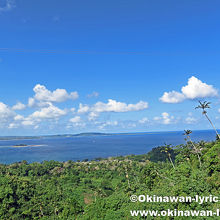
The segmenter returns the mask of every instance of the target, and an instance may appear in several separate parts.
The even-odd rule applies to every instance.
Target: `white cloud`
[[[12,122],[14,115],[15,117],[15,113],[5,104],[1,102],[0,103],[0,126],[3,127],[5,126],[3,125],[7,125],[11,120]]]
[[[18,114],[18,115],[15,116],[14,119],[16,121],[24,120],[24,116]]]
[[[28,106],[31,107],[48,107],[53,103],[64,102],[69,99],[75,100],[76,99],[80,96],[78,94],[75,90],[75,92],[68,93],[65,89],[59,89],[59,88],[53,91],[48,90],[44,85],[37,84],[33,89],[33,90],[35,93],[34,97],[30,97],[28,100]]]
[[[72,118],[71,117],[70,122],[77,123],[81,121],[81,120],[80,116],[76,116]]]
[[[154,117],[154,120],[159,122],[160,123],[167,125],[175,122],[174,119],[175,119],[174,116],[170,116],[169,113],[165,112],[163,112],[160,117]]]
[[[18,102],[11,108],[14,110],[22,110],[26,108],[26,107],[23,103],[19,102]]]
[[[39,128],[39,123],[44,122],[44,121],[49,119],[53,119],[52,123],[53,122],[56,123],[59,118],[67,114],[67,110],[63,110],[51,104],[49,105],[51,106],[41,108],[40,110],[36,111],[29,115],[30,116],[25,117],[21,115],[15,115],[13,119],[15,123],[10,125],[10,129],[11,128],[22,126],[35,126],[32,128],[36,129]]]
[[[29,116],[30,118],[41,119],[56,119],[67,114],[67,111],[66,110],[62,110],[57,107],[53,105],[51,105],[48,107],[43,108],[38,111],[36,111]]]
[[[127,104],[122,102],[118,102],[115,100],[110,99],[109,98],[108,103],[98,102],[92,106],[90,108],[88,105],[84,105],[80,103],[78,111],[78,113],[86,113],[90,111],[99,113],[104,112],[121,112],[138,111],[143,110],[148,108],[148,103],[146,102],[141,101],[135,104]]]
[[[88,98],[97,97],[99,96],[99,93],[94,91],[95,92],[91,92],[93,93],[87,95]]]
[[[188,83],[187,85],[182,87],[181,91],[182,93],[177,92],[175,91],[169,92],[165,92],[161,98],[159,99],[163,102],[168,103],[179,103],[185,100],[186,99],[193,99],[200,98],[213,97],[218,95],[218,91],[211,85],[209,85],[203,82],[197,78],[193,76],[192,77],[188,79]]]
[[[118,125],[118,121],[107,121],[102,123],[100,123],[102,124],[97,127],[101,130],[102,130],[106,128],[106,127],[113,126],[117,126]]]
[[[8,126],[9,130],[10,129],[18,128],[20,126],[18,124],[14,123],[10,123]]]
[[[177,103],[182,102],[185,98],[185,96],[181,93],[174,91],[170,91],[172,92],[164,92],[163,96],[159,99],[163,102],[166,103]]]
[[[86,105],[80,103],[79,106],[78,113],[85,113],[89,112],[89,107],[90,106]]]
[[[99,115],[99,113],[94,112],[90,112],[88,116],[88,120],[91,121],[93,121],[97,119]]]
[[[74,117],[69,120],[71,123],[72,124],[69,124],[66,126],[68,130],[69,129],[73,127],[82,128],[86,126],[86,123],[82,121],[81,117],[80,116],[76,116]]]
[[[5,118],[13,115],[14,114],[12,110],[11,112],[11,109],[5,104],[1,102],[0,103],[0,118]]]
[[[93,112],[100,112],[98,113],[105,112],[121,112],[138,111],[143,110],[148,108],[148,103],[146,102],[141,101],[135,104],[127,104],[122,102],[118,102],[115,100],[110,99],[109,98],[108,103],[98,102],[91,108]]]
[[[31,126],[35,124],[35,121],[34,121],[29,118],[28,118],[21,122],[22,125],[27,126]]]
[[[140,124],[145,124],[149,122],[149,119],[146,117],[143,118],[138,121]]]
[[[48,90],[44,85],[37,84],[34,88],[33,90],[35,93],[35,97],[34,95],[35,100],[37,100],[43,102],[63,102],[69,99],[73,99],[73,100],[78,98],[78,93],[76,91],[69,94],[67,92],[65,89],[59,89],[59,88],[53,91]]]
[[[13,121],[16,114],[16,113],[9,108],[9,106],[8,106],[2,102],[0,102],[0,127],[3,128],[9,127],[9,126]]]
[[[24,116],[17,114],[13,111],[6,105],[4,103],[0,102],[0,127],[5,128],[14,129],[12,128],[17,128],[21,126],[34,125],[36,121],[35,121],[33,117],[32,119],[29,115],[26,119]]]
[[[119,102],[115,100],[109,99],[107,103],[99,102],[98,102],[91,106],[85,104],[81,104],[80,102],[79,106],[78,113],[89,113],[88,116],[88,120],[91,121],[92,121],[98,118],[99,114],[105,112],[115,112],[119,113],[123,112],[138,111],[143,110],[148,108],[148,104],[147,102],[139,101],[138,103],[134,104],[128,104],[121,102]]]
[[[28,99],[28,105],[29,107],[33,107],[35,104],[35,99],[31,97],[31,98]]]
[[[218,95],[218,91],[211,85],[204,83],[200,80],[193,76],[188,80],[188,85],[184,86],[181,90],[184,95],[189,99],[201,98],[217,96]]]

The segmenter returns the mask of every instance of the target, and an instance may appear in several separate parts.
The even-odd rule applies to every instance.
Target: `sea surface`
[[[41,162],[45,160],[52,160],[61,161],[74,160],[72,161],[87,159],[91,160],[100,157],[105,158],[113,156],[117,156],[135,154],[145,154],[155,147],[164,145],[164,143],[168,144],[177,145],[185,143],[185,142],[182,130],[181,132],[161,132],[126,134],[122,134],[94,136],[59,137],[35,139],[13,140],[0,140],[0,163],[8,164],[25,160],[29,162]],[[206,141],[214,141],[216,136],[215,132],[211,130],[205,131],[194,131],[191,135],[192,140],[196,142],[203,140]],[[29,147],[12,147],[15,145],[20,145],[18,144],[33,145]]]

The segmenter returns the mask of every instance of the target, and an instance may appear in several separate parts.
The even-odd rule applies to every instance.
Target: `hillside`
[[[200,150],[201,164],[201,168],[200,166],[197,153],[193,151],[193,147],[190,143],[172,148],[164,147],[155,148],[146,155],[133,155],[122,157],[104,159],[99,161],[76,162],[70,161],[65,162],[47,161],[40,163],[35,163],[29,164],[25,161],[8,165],[0,165],[0,219],[84,219],[98,219],[112,220],[117,219],[143,219],[140,217],[131,217],[130,210],[165,210],[169,209],[186,210],[214,210],[220,207],[220,203],[214,203],[208,202],[201,204],[193,202],[173,203],[162,203],[130,202],[130,195],[141,195],[174,196],[208,196],[212,195],[220,197],[220,143],[216,142],[206,143],[202,141],[195,146]],[[151,219],[161,219],[161,217],[153,217]],[[175,216],[173,219],[182,219]],[[211,219],[218,219],[216,216]]]

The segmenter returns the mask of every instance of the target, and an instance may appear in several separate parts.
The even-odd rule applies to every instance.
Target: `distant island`
[[[34,147],[47,146],[45,145],[33,145],[21,144],[17,144],[12,146],[13,147],[19,148],[22,147]]]
[[[113,134],[93,132],[89,132],[87,133],[71,134],[50,135],[36,136],[4,136],[0,137],[0,140],[20,140],[31,139],[35,139],[52,138],[61,138],[70,137],[87,136],[98,136],[111,135],[115,135]],[[18,146],[20,146],[19,144]]]
[[[168,133],[172,133],[183,132],[181,131],[154,131],[152,132],[140,132],[122,133],[105,133],[93,132],[89,132],[74,134],[63,134],[49,135],[31,136],[0,136],[0,141],[13,140],[22,140],[39,139],[58,138],[65,138],[89,136],[103,136],[128,135],[146,134],[158,134],[162,132]],[[209,131],[207,130],[197,130],[200,131]],[[22,147],[21,145],[20,147]]]
[[[12,147],[27,147],[29,145],[23,144],[17,144]]]

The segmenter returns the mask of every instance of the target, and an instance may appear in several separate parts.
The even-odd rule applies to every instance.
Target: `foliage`
[[[93,161],[76,162],[70,161],[65,162],[45,161],[42,163],[33,163],[29,164],[25,161],[7,165],[0,164],[0,219],[16,220],[25,219],[72,219],[93,220],[135,219],[130,214],[129,210],[140,210],[144,209],[161,210],[171,209],[190,210],[213,210],[219,207],[219,203],[205,203],[201,204],[195,203],[134,203],[130,202],[129,197],[134,194],[138,195],[179,196],[193,196],[197,195],[204,196],[215,195],[219,196],[220,178],[220,141],[208,143],[202,141],[198,143],[194,143],[201,151],[201,157],[202,165],[200,168],[197,156],[191,152],[190,144],[178,146],[174,148],[170,148],[170,146],[163,146],[155,148],[147,154],[143,155],[134,155],[104,159],[97,158]],[[169,160],[167,152],[169,152],[171,159],[175,165],[175,170]]]

